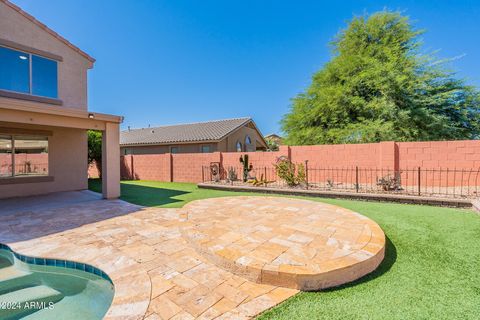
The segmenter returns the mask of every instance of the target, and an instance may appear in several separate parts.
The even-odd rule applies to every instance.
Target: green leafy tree
[[[274,139],[268,138],[264,140],[266,141],[268,150],[273,151],[277,151],[279,150],[279,146],[277,142]]]
[[[478,91],[461,80],[455,78],[455,73],[448,70],[447,65],[450,60],[438,60],[434,54],[425,54],[420,51],[422,44],[418,37],[424,32],[413,28],[408,18],[396,12],[383,11],[367,16],[356,17],[338,35],[332,43],[333,57],[322,69],[313,75],[312,82],[308,88],[293,99],[290,112],[282,118],[282,129],[287,135],[286,143],[294,144],[355,143],[391,140],[400,141],[474,139],[478,137],[480,99]]]
[[[95,164],[97,168],[100,177],[101,179],[102,159],[102,132],[93,130],[88,130],[88,161],[89,165],[91,164]]]

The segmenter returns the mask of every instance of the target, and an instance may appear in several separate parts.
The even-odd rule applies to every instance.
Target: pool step
[[[0,319],[16,319],[38,311],[44,308],[48,308],[49,304],[53,304],[63,299],[62,293],[50,287],[42,285],[39,285],[18,290],[1,295],[0,296],[0,301],[3,305],[0,309]]]
[[[9,267],[0,269],[0,297],[4,294],[8,293],[22,289],[42,284],[38,280],[34,278],[33,274],[29,272],[20,270],[12,266],[13,267]]]
[[[0,283],[4,281],[8,281],[9,280],[18,278],[31,274],[30,272],[20,270],[17,268],[13,266],[8,266],[10,267],[5,267],[0,269]]]

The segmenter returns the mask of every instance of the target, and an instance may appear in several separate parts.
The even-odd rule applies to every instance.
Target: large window
[[[0,135],[0,177],[12,177],[25,176],[48,175],[48,138],[40,136],[18,136]]]
[[[53,60],[32,54],[19,51],[0,46],[0,89],[5,90],[33,95],[54,98],[58,98],[57,81],[57,62]]]

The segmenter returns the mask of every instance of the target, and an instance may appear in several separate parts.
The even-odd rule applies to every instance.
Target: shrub
[[[278,176],[280,178],[286,182],[288,186],[292,187],[300,184],[304,184],[306,181],[305,168],[303,164],[296,165],[288,159],[284,158],[280,158],[275,165],[275,169]]]
[[[227,177],[228,181],[232,181],[230,182],[236,181],[238,180],[238,176],[236,170],[233,168],[229,168],[228,170]]]
[[[400,176],[398,175],[393,176],[391,175],[387,175],[377,180],[377,185],[381,187],[383,191],[392,191],[399,190],[401,189],[401,185]]]

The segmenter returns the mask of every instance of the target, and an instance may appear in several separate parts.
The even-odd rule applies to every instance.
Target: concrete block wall
[[[399,156],[400,168],[424,167],[431,168],[471,169],[480,167],[480,140],[473,140],[469,141],[444,141],[422,142],[403,142],[397,143]]]
[[[279,156],[289,157],[293,163],[305,163],[308,159],[309,174],[310,178],[322,181],[328,180],[350,182],[354,181],[354,168],[359,167],[359,182],[375,182],[377,177],[402,170],[402,182],[412,186],[418,183],[417,167],[422,167],[422,180],[431,184],[450,186],[462,183],[472,185],[477,183],[473,180],[480,168],[480,141],[473,141],[387,142],[360,144],[298,146],[281,146],[278,152],[250,152],[246,153],[230,152],[175,154],[129,155],[121,157],[122,178],[127,179],[134,179],[183,182],[200,182],[208,171],[202,173],[202,167],[208,167],[212,162],[219,163],[225,171],[230,167],[236,168],[239,176],[241,165],[238,158],[244,154],[249,154],[249,161],[254,167],[253,175],[259,177],[263,174],[270,180],[276,180],[276,176],[273,167]],[[94,177],[95,167],[89,171]],[[442,169],[442,176],[437,172]],[[450,173],[444,174],[448,168]]]
[[[23,172],[24,170],[28,170],[27,164],[29,164],[32,171],[38,173],[48,173],[48,154],[33,154],[21,153],[15,155],[15,163],[17,172]],[[0,176],[5,175],[12,170],[12,159],[11,154],[0,154]]]
[[[178,154],[172,154],[172,164],[171,168],[172,172],[172,177],[171,181],[178,182],[199,182],[203,180],[202,173],[202,168],[205,167],[210,166],[211,163],[221,163],[221,152],[214,152],[212,153],[200,153]]]

